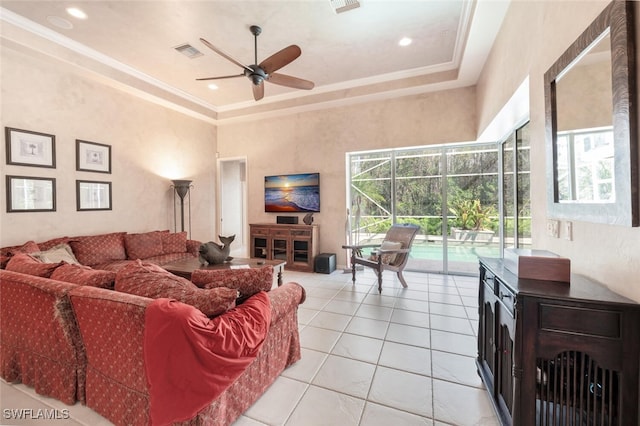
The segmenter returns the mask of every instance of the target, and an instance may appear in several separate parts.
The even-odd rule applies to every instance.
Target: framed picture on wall
[[[86,141],[80,140],[76,140],[76,170],[83,171],[106,173],[111,173],[111,146],[109,145]]]
[[[11,213],[16,212],[52,212],[56,210],[56,182],[55,178],[16,176],[7,175],[6,180],[7,212]]]
[[[5,127],[6,150],[7,164],[14,165],[55,168],[55,136],[49,134],[7,127]]]
[[[103,210],[112,210],[112,199],[111,182],[91,181],[76,180],[77,210],[80,211]]]

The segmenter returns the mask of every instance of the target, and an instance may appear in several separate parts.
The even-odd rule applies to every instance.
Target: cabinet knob
[[[508,293],[499,292],[501,293],[499,295],[501,299],[511,299],[512,297],[512,295]]]

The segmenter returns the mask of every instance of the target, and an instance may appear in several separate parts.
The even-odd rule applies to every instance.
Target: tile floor
[[[475,367],[477,318],[477,278],[405,272],[409,288],[403,289],[393,273],[385,273],[382,294],[378,294],[376,278],[372,270],[358,272],[356,285],[351,284],[351,275],[337,271],[329,275],[285,271],[285,281],[297,281],[307,290],[307,300],[299,309],[302,359],[286,370],[257,402],[235,422],[234,426],[287,425],[297,426],[330,425],[353,426],[425,425],[497,425],[498,423]],[[64,425],[111,425],[108,421],[86,407],[79,405],[69,407],[58,401],[37,395],[29,388],[0,381],[0,424],[36,425],[63,424],[59,421],[7,419],[5,408],[44,408],[67,409],[71,418],[64,421]]]

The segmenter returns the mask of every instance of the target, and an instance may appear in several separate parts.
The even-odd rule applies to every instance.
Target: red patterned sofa
[[[19,251],[13,251],[18,271],[0,270],[0,375],[9,382],[20,382],[33,386],[38,393],[56,398],[68,404],[80,401],[117,424],[151,424],[152,402],[144,346],[145,316],[154,299],[112,290],[116,272],[77,265],[43,263],[37,264],[17,262]],[[297,320],[297,307],[304,299],[304,289],[295,283],[288,283],[264,294],[269,303],[269,329],[258,355],[229,387],[191,416],[180,419],[185,424],[229,424],[250,406],[276,378],[284,368],[300,358],[300,351]],[[245,274],[253,274],[270,288],[273,275],[266,275],[262,269],[232,273],[224,280],[218,271],[210,271],[212,275],[203,281],[199,292],[204,293],[221,286],[236,297],[238,286],[251,280]],[[121,276],[141,261],[115,258],[112,250],[108,260],[93,265],[120,271]],[[190,315],[199,315],[199,321],[210,327],[219,327],[215,321],[224,321],[251,301],[253,297],[241,305],[210,320],[198,310],[189,306]],[[159,254],[152,261],[172,261],[176,257]],[[41,250],[58,242],[38,245]],[[111,239],[117,234],[105,234]],[[144,262],[149,269],[154,264]],[[196,255],[190,249],[187,255]]]

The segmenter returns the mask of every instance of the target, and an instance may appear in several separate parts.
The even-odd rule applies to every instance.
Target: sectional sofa
[[[58,239],[38,244],[33,242],[0,250],[6,269],[0,270],[0,375],[10,383],[23,383],[33,387],[38,393],[56,398],[68,404],[83,403],[117,425],[180,424],[228,425],[252,405],[285,368],[301,358],[296,308],[304,301],[304,288],[291,282],[271,290],[273,271],[271,267],[234,271],[208,271],[196,276],[198,285],[169,273],[158,266],[185,256],[196,256],[199,242],[187,240],[186,235],[155,231],[142,234],[117,233]],[[48,256],[65,256],[64,250],[80,263],[46,261]]]

